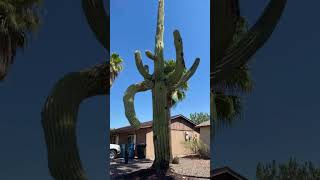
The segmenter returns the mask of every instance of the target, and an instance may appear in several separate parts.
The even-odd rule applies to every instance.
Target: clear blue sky
[[[209,0],[197,1],[187,1],[179,0],[171,1],[167,0],[165,3],[165,30],[164,37],[165,55],[166,59],[175,58],[175,52],[173,38],[173,32],[176,28],[180,31],[183,41],[186,66],[190,68],[196,57],[200,57],[201,61],[197,71],[189,81],[190,90],[187,93],[187,98],[172,110],[172,115],[182,114],[188,117],[190,113],[199,112],[209,112],[210,106],[209,92],[210,86],[209,74],[210,68],[210,13]],[[143,53],[142,56],[144,64],[148,64],[152,71],[153,64],[144,54],[145,50],[154,50],[154,44],[158,1],[133,0],[123,0],[119,1],[113,0],[110,5],[111,9],[111,52],[119,53],[124,60],[124,69],[116,80],[111,90],[110,106],[111,128],[118,128],[129,124],[125,116],[122,98],[126,89],[130,84],[141,82],[143,79],[137,70],[134,59],[134,51],[139,50]],[[137,94],[135,100],[136,114],[141,121],[152,120],[152,112],[151,91]]]
[[[253,79],[255,80],[255,88],[252,94],[247,97],[245,101],[245,110],[244,119],[235,123],[233,127],[226,129],[217,136],[214,146],[215,153],[214,162],[217,168],[218,167],[227,165],[251,179],[255,179],[255,170],[258,162],[270,162],[274,160],[282,162],[287,161],[292,155],[299,160],[309,160],[320,166],[320,148],[319,141],[320,133],[319,129],[320,125],[319,116],[320,102],[319,69],[320,64],[319,58],[320,26],[318,22],[320,1],[309,1],[306,3],[296,0],[289,0],[282,18],[272,37],[262,49],[253,57],[251,65]],[[240,0],[242,14],[247,18],[250,24],[253,24],[269,1],[269,0],[258,1],[246,0]]]

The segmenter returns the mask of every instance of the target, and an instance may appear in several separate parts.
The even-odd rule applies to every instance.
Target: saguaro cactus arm
[[[82,0],[82,6],[88,23],[90,27],[94,33],[98,41],[103,45],[106,50],[110,50],[109,38],[110,30],[108,27],[110,23],[110,19],[104,8],[104,5],[103,0]]]
[[[143,82],[136,84],[134,84],[128,87],[123,98],[124,106],[125,110],[125,114],[128,120],[132,127],[139,128],[140,124],[140,122],[138,118],[136,116],[134,105],[134,98],[136,93],[145,91],[150,90],[153,86],[152,82],[150,81],[143,81]]]
[[[181,78],[178,83],[173,86],[171,86],[170,90],[173,90],[178,88],[183,85],[183,84],[189,80],[196,71],[198,67],[200,62],[200,58],[196,58],[196,59],[192,66]]]
[[[146,56],[152,60],[155,60],[155,56],[151,51],[147,50],[148,51],[145,51]]]
[[[219,83],[215,81],[221,79],[221,77],[226,75],[235,68],[247,63],[252,55],[266,42],[274,30],[282,14],[287,1],[288,0],[271,0],[271,1],[264,11],[264,12],[258,21],[240,41],[234,46],[230,49],[227,50],[225,55],[221,61],[219,60],[221,63],[213,67],[214,69],[211,74],[211,78],[214,83]]]
[[[88,179],[82,166],[77,146],[76,131],[77,116],[80,103],[87,98],[99,95],[105,95],[109,92],[108,83],[108,73],[109,69],[108,64],[103,64],[84,71],[71,73],[62,78],[55,86],[47,99],[42,111],[42,124],[44,131],[48,152],[48,164],[51,175],[58,180],[66,179],[71,180],[86,180]]]
[[[151,80],[152,76],[150,75],[148,71],[148,67],[147,65],[145,66],[143,65],[141,55],[139,51],[136,51],[135,54],[135,60],[137,68],[140,73],[144,78],[144,79]]]
[[[185,68],[184,56],[183,49],[183,44],[182,39],[178,30],[175,30],[173,34],[174,36],[174,42],[176,53],[176,61],[175,68],[174,72],[170,75],[167,82],[169,86],[177,83],[181,78]]]

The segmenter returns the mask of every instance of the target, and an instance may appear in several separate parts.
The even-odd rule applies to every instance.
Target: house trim
[[[242,176],[231,169],[232,168],[226,167],[222,167],[224,168],[219,168],[212,171],[211,170],[211,175],[213,178],[219,175],[221,175],[225,173],[227,173],[240,180],[248,180],[248,179]]]

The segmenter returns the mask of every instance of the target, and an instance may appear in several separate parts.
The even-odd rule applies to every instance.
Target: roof
[[[208,126],[210,126],[210,120],[203,122],[197,125],[196,127],[198,128]]]
[[[134,130],[134,127],[130,126],[126,126],[124,127],[123,127],[115,129],[112,129],[109,131],[114,132],[118,132],[129,131]],[[171,121],[176,119],[179,118],[183,119],[188,122],[195,126],[197,125],[188,118],[180,114],[178,115],[176,115],[171,117]],[[152,127],[152,119],[151,121],[143,122],[140,124],[140,128],[138,129],[148,128]]]
[[[240,180],[248,180],[248,179],[234,171],[230,168],[228,167],[225,167],[221,168],[215,169],[211,171],[211,175],[213,178],[219,176],[219,175],[228,174]]]

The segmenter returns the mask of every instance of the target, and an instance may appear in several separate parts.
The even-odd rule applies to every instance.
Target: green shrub
[[[184,142],[182,143],[186,146],[185,147],[190,149],[193,153],[198,155],[200,158],[209,159],[210,157],[210,151],[208,145],[206,145],[203,141],[199,140],[195,139],[197,140],[186,141],[188,142]]]

